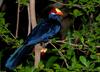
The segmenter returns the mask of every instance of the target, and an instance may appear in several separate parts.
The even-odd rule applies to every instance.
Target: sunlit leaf
[[[79,61],[80,59],[81,63],[87,67],[88,67],[88,63],[85,57],[84,56],[80,56]]]
[[[73,15],[76,17],[82,15],[82,12],[77,9],[76,8],[73,12]]]

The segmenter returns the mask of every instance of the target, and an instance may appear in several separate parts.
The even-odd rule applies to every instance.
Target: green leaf
[[[40,61],[39,66],[38,64],[39,69],[43,69],[44,67],[44,65],[42,61]]]
[[[79,0],[79,1],[85,3],[83,2],[88,2],[88,0]]]
[[[50,57],[46,64],[47,69],[48,68],[52,66],[57,59],[59,57],[53,56],[51,57]]]
[[[98,67],[94,69],[97,71],[100,71],[100,67]]]
[[[77,9],[76,8],[73,12],[73,15],[76,17],[82,15],[82,12]]]
[[[73,48],[69,48],[67,51],[67,53],[66,58],[70,59],[74,54],[74,49]]]
[[[56,69],[56,71],[54,72],[70,72],[65,68],[59,68],[61,69]]]
[[[79,61],[80,59],[81,63],[87,67],[88,67],[88,64],[86,58],[84,56],[80,56]]]
[[[0,18],[3,18],[5,14],[6,13],[0,12],[0,13]]]
[[[20,0],[20,4],[26,6],[28,5],[29,1],[30,0]],[[18,1],[15,2],[18,3]]]
[[[95,2],[100,4],[100,0],[92,0]]]
[[[83,44],[84,44],[84,40],[83,35],[80,39],[82,43]]]
[[[44,69],[44,71],[42,72],[54,72],[53,69],[46,69],[48,68]]]
[[[96,17],[96,21],[100,21],[100,14]]]
[[[95,65],[95,63],[92,63],[90,66],[90,68],[94,69]]]
[[[60,69],[60,66],[58,64],[54,64],[53,67],[55,69]]]
[[[77,61],[75,56],[73,56],[71,60],[72,62],[72,66],[71,64],[72,69],[78,69],[82,68],[82,65],[77,62],[79,61]]]
[[[81,33],[78,31],[74,31],[73,36],[74,38],[78,38],[82,37]]]
[[[28,66],[23,69],[24,71],[25,72],[32,72],[33,71],[33,67],[30,67]]]
[[[62,50],[63,48],[67,48],[68,46],[68,44],[64,43],[66,44],[62,44],[61,46]]]
[[[91,59],[97,59],[97,56],[95,55],[90,55]]]

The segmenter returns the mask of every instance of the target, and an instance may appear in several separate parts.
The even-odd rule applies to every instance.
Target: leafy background
[[[61,1],[63,0],[54,0],[54,2],[61,2],[64,6],[65,7],[61,10],[67,13],[69,15],[68,18],[71,19],[70,16],[72,17],[72,20],[71,20],[73,24],[71,25],[69,29],[64,32],[66,35],[66,39],[63,41],[59,42],[58,39],[59,38],[53,38],[51,41],[50,45],[47,46],[48,50],[46,53],[46,55],[42,58],[38,68],[36,69],[32,66],[34,66],[34,53],[33,53],[28,57],[27,61],[20,65],[15,69],[12,71],[17,72],[54,72],[99,72],[100,70],[100,0],[69,0],[66,2]],[[16,39],[8,28],[8,24],[9,25],[5,20],[5,17],[4,17],[6,13],[1,11],[0,14],[0,50],[0,61],[1,67],[0,65],[1,71],[5,71],[6,69],[3,65],[3,59],[5,62],[5,55],[6,55],[13,52],[12,50],[18,47],[22,44],[23,40],[22,38],[18,38]],[[21,5],[23,6],[27,6],[28,1],[26,0],[21,0]],[[65,11],[66,9],[67,11],[67,12]],[[78,21],[76,20],[79,19]],[[82,22],[77,22],[80,21]]]

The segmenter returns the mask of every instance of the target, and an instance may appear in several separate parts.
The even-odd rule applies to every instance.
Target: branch
[[[8,31],[9,31],[9,33],[15,40],[16,38],[8,29],[7,27],[3,27]]]
[[[36,25],[37,24],[36,21],[35,8],[35,0],[30,0],[30,16],[31,20],[30,18],[32,24],[32,28],[34,28]],[[37,68],[40,61],[40,55],[42,47],[40,44],[36,44],[38,45],[35,45],[35,60],[34,65],[35,63],[35,68]]]
[[[31,17],[30,12],[30,8],[29,4],[27,8],[28,12],[28,34],[26,35],[29,35],[31,31],[31,20],[30,15]]]
[[[16,32],[15,37],[17,38],[18,37],[18,33],[19,23],[19,18],[20,6],[20,0],[18,0],[18,4],[17,15],[17,21],[16,28]]]
[[[76,44],[69,44],[74,47],[82,46],[82,45]],[[59,41],[61,40],[55,42],[57,43],[61,43],[65,44],[67,42],[63,41]],[[84,47],[88,48],[90,46],[86,45],[83,45]],[[96,48],[100,48],[100,46],[96,46]]]
[[[32,27],[33,29],[35,27],[37,23],[36,24],[36,19],[35,15],[36,17],[35,12],[35,0],[30,0],[30,13],[31,17],[30,15],[31,19]]]
[[[35,60],[34,64],[35,68],[38,68],[38,65],[40,61],[41,51],[42,47],[43,48],[40,44],[36,44],[35,47]]]
[[[64,61],[66,65],[66,67],[70,67],[69,66],[66,59],[60,50],[57,49],[55,45],[53,45],[50,41],[50,43],[58,52],[61,57],[63,57]]]

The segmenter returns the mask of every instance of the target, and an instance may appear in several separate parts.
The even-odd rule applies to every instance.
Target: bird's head
[[[61,10],[57,8],[52,8],[50,12],[48,13],[51,14],[55,14],[61,16],[63,16],[63,14]]]
[[[63,14],[61,10],[57,8],[52,8],[50,12],[49,13],[49,19],[58,20],[56,21],[60,20],[60,16],[63,16]]]

